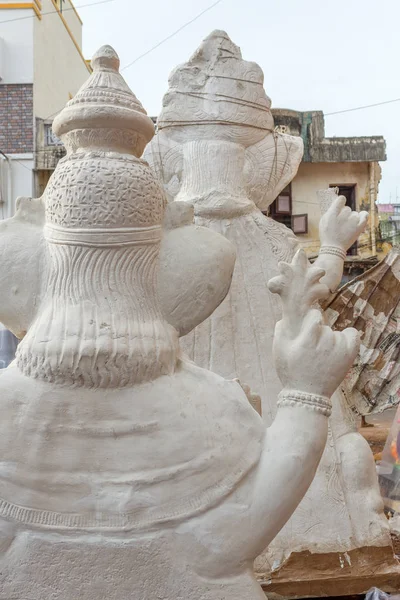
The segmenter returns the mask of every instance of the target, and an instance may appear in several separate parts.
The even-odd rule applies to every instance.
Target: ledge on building
[[[341,137],[325,137],[325,128],[324,115],[322,111],[308,111],[302,112],[289,109],[272,109],[275,125],[281,132],[303,137],[304,147],[304,153],[303,162],[316,162],[380,162],[386,160],[386,144],[383,136]]]

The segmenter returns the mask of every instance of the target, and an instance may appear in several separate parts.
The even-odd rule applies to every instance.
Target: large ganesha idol
[[[269,287],[282,298],[283,313],[274,341],[275,364],[283,385],[275,420],[267,430],[240,385],[195,365],[181,354],[179,338],[209,316],[227,294],[236,256],[232,245],[220,235],[192,224],[193,212],[189,205],[166,208],[163,189],[140,154],[155,132],[151,121],[118,72],[119,60],[113,49],[106,45],[93,57],[93,75],[55,120],[54,129],[67,148],[41,199],[20,199],[15,217],[1,224],[0,320],[21,339],[15,361],[0,375],[0,597],[36,600],[120,600],[125,599],[208,600],[265,598],[251,571],[254,558],[271,541],[290,516],[311,483],[326,442],[332,394],[354,360],[358,344],[355,330],[335,333],[321,322],[321,314],[311,306],[329,290],[321,281],[325,271],[309,265],[304,254],[298,253],[291,264],[284,263]]]
[[[268,426],[274,419],[282,383],[274,368],[273,339],[276,324],[281,318],[281,304],[278,297],[270,292],[267,281],[279,274],[279,261],[291,262],[297,248],[297,240],[291,230],[265,215],[268,207],[295,175],[302,157],[303,145],[301,138],[280,134],[275,130],[270,101],[264,90],[262,70],[257,64],[244,60],[239,49],[224,31],[216,30],[208,36],[188,61],[172,70],[157,125],[157,134],[146,148],[145,155],[164,187],[171,204],[193,204],[196,224],[221,234],[235,246],[237,256],[230,293],[213,314],[180,341],[183,351],[199,365],[227,378],[237,378],[261,398],[263,419]],[[328,443],[312,486],[293,517],[256,564],[257,572],[268,582],[267,591],[275,591],[275,582],[286,585],[287,595],[294,597],[300,593],[290,581],[294,574],[304,585],[305,596],[310,594],[309,579],[328,581],[334,577],[364,579],[352,593],[364,592],[372,583],[365,584],[365,563],[376,572],[387,573],[395,565],[388,527],[383,511],[373,459],[367,443],[357,432],[351,411],[342,392],[338,389],[329,428]],[[320,221],[321,251],[314,265],[327,271],[322,281],[333,292],[340,283],[346,251],[365,228],[368,215],[351,211],[345,204],[345,198],[335,197]],[[317,582],[314,595],[335,595],[334,583],[330,593]],[[349,560],[343,561],[343,554],[348,552]]]

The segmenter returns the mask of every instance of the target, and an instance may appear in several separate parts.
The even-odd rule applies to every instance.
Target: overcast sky
[[[244,58],[258,63],[264,71],[266,92],[271,97],[273,106],[302,110],[322,110],[327,113],[393,99],[400,98],[400,0],[269,0],[223,0],[191,24],[123,72],[125,78],[150,115],[158,115],[163,95],[166,91],[169,72],[178,64],[187,60],[203,39],[214,29],[223,29],[241,49]],[[83,21],[84,55],[90,57],[101,44],[111,44],[119,54],[122,68],[128,64],[211,5],[216,0],[140,0],[115,0],[85,8],[78,8],[91,0],[74,0]],[[325,118],[327,136],[383,135],[387,142],[388,161],[383,164],[383,176],[380,186],[379,202],[395,201],[397,191],[400,203],[400,102]]]

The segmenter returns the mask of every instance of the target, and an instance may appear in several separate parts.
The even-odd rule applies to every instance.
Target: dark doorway
[[[356,210],[356,184],[347,185],[331,184],[328,186],[338,188],[339,192],[338,193],[339,196],[344,196],[346,199],[346,206],[349,206],[352,210]],[[353,256],[357,255],[357,241],[348,249],[347,254],[349,256]]]

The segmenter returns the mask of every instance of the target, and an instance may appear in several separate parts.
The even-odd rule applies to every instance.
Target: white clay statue
[[[156,600],[235,600],[265,598],[251,570],[254,558],[273,539],[295,509],[313,479],[326,442],[332,395],[357,355],[358,339],[354,329],[336,333],[324,324],[313,303],[328,293],[322,268],[310,266],[303,252],[297,253],[291,264],[283,264],[269,288],[281,297],[283,314],[274,339],[275,365],[283,386],[274,423],[267,429],[239,384],[195,365],[182,355],[178,339],[210,315],[227,293],[236,255],[231,244],[216,233],[191,225],[191,208],[173,209],[165,216],[165,192],[140,154],[155,132],[151,121],[118,72],[119,60],[113,49],[106,45],[94,55],[92,76],[54,121],[54,130],[67,147],[67,156],[60,161],[41,199],[21,199],[15,217],[0,224],[0,321],[21,338],[15,361],[0,376],[0,597],[36,600]]]

